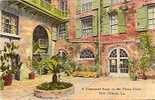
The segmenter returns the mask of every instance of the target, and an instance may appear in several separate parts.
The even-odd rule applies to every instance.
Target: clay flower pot
[[[35,74],[36,73],[33,72],[29,73],[29,79],[35,79]]]
[[[7,74],[3,76],[4,84],[6,86],[10,86],[12,83],[13,78],[12,74]]]

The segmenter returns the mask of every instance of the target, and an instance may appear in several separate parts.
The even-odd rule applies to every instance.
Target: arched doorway
[[[40,25],[39,25],[34,29],[33,34],[33,55],[38,55],[39,54],[43,56],[47,56],[48,52],[49,44],[48,34],[45,28]]]
[[[128,70],[129,72],[128,67],[128,55],[126,50],[121,48],[114,48],[116,49],[112,49],[109,54],[109,69],[110,75],[115,76],[121,77],[128,76]]]
[[[41,69],[37,66],[40,66],[38,65],[41,60],[46,58],[50,56],[49,53],[49,43],[50,43],[47,29],[40,25],[39,25],[34,29],[33,34],[33,53],[32,60],[33,58],[32,63],[34,71],[35,70],[40,74],[45,74],[47,73],[46,69]]]

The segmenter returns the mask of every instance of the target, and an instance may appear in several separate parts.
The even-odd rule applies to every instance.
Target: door
[[[126,51],[127,50],[125,50],[121,48],[115,48],[117,49],[113,49],[110,51],[109,60],[109,68],[110,76],[119,77],[128,77],[128,55]]]

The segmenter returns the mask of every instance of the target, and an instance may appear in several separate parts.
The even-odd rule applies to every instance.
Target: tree
[[[151,36],[146,32],[140,36],[140,48],[142,49],[143,53],[142,52],[142,57],[140,58],[139,67],[141,70],[144,78],[146,79],[146,77],[145,73],[149,68],[151,65],[154,53],[154,49],[151,45],[152,41]]]
[[[53,83],[55,83],[59,82],[57,74],[61,72],[67,72],[67,74],[70,69],[71,71],[71,67],[67,66],[69,67],[65,67],[67,61],[67,57],[60,57],[58,54],[54,56],[49,59],[43,60],[42,63],[43,61],[42,66],[46,68],[48,68],[46,69],[50,72],[48,73],[53,73],[52,80]]]

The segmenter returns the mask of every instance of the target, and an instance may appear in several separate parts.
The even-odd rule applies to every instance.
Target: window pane
[[[123,73],[128,73],[128,59],[120,59],[120,72]]]
[[[88,16],[90,17],[86,17],[81,19],[82,29],[82,33],[85,34],[89,33],[93,31],[92,28],[93,24],[93,20],[92,16]]]
[[[111,59],[110,62],[110,72],[115,73],[117,73],[117,59]]]
[[[94,55],[92,51],[88,49],[84,49],[80,54],[80,58],[94,58]]]
[[[120,57],[128,57],[127,53],[125,53],[127,52],[122,49],[120,49]]]
[[[117,57],[117,49],[116,49],[112,51],[110,55],[110,57]]]
[[[109,16],[111,17],[110,26],[111,24],[111,33],[118,33],[118,24],[117,15],[116,14],[114,15]]]
[[[1,18],[2,22],[1,20],[2,28],[1,26],[2,30],[1,31],[6,33],[17,34],[18,25],[17,27],[18,23],[17,24],[18,20],[18,17],[9,13],[5,12],[2,11],[2,20]]]
[[[149,7],[148,10],[148,25],[149,29],[153,29],[155,25],[155,7]]]
[[[82,6],[82,11],[86,11],[91,9],[92,7],[92,0],[81,0]]]

